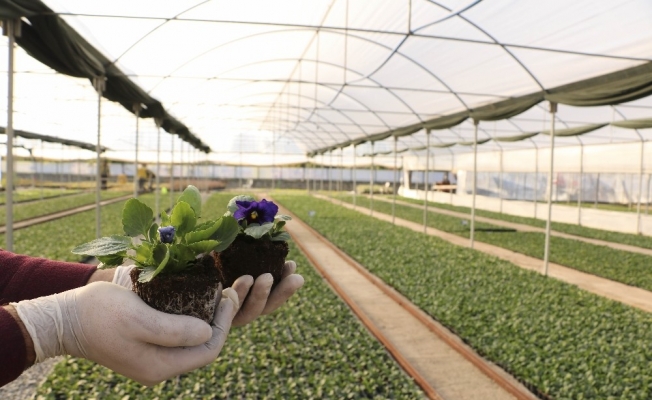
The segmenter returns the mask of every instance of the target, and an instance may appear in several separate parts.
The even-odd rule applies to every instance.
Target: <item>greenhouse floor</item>
[[[298,245],[333,288],[349,305],[367,327],[387,348],[408,373],[414,377],[416,382],[426,382],[424,390],[433,398],[476,399],[510,399],[517,398],[503,387],[510,386],[523,398],[536,398],[512,377],[494,365],[478,356],[458,338],[421,311],[426,318],[445,332],[436,333],[406,308],[419,309],[402,296],[400,304],[383,290],[382,286],[390,288],[376,277],[373,282],[354,265],[354,261],[337,249],[296,217],[293,224],[286,227]],[[456,346],[462,346],[464,351],[472,352],[476,359],[474,364],[450,344],[452,340]],[[500,385],[487,375],[493,375],[504,383]],[[286,209],[281,212],[289,214]],[[448,335],[444,339],[441,335]],[[429,385],[432,391],[427,390]]]
[[[551,235],[567,239],[570,239],[603,246],[609,247],[614,249],[621,250],[652,256],[652,249],[647,249],[635,246],[584,237],[551,230]],[[504,221],[496,219],[478,216],[474,218],[479,222],[483,222],[502,227],[514,229],[518,231],[529,232],[536,232],[545,233],[545,229],[536,227],[529,225]],[[428,211],[461,218],[469,218],[468,214],[433,207],[429,207]],[[401,205],[418,209],[423,209],[423,207],[412,203],[397,200],[396,203]],[[374,197],[375,200],[383,201],[389,203],[393,202],[390,199],[381,197]]]
[[[574,285],[593,293],[643,310],[652,313],[652,292],[586,273],[554,263],[549,263],[549,276]],[[522,268],[543,273],[542,260],[511,251],[497,246],[475,241],[474,249],[510,262]],[[427,227],[427,234],[438,237],[453,244],[465,247],[470,247],[469,239]],[[314,194],[314,196],[368,215],[369,209],[357,207],[347,203],[335,200],[326,196]],[[396,224],[418,232],[423,232],[423,225],[395,217]],[[393,216],[373,211],[373,217],[386,221],[391,222]]]

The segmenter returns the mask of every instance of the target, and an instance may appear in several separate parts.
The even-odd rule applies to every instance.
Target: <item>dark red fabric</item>
[[[31,257],[0,250],[0,305],[26,300],[61,292],[85,285],[95,270],[95,266],[76,263],[69,263]],[[0,387],[15,379],[22,373],[26,360],[26,350],[23,336],[17,323],[7,311],[0,307]]]
[[[84,264],[63,262],[31,257],[0,250],[0,304],[30,299],[61,292],[85,285],[97,267]]]
[[[18,324],[15,320],[4,308],[0,307],[0,340],[2,343],[0,346],[0,386],[3,386],[20,376],[23,370],[26,360],[26,352],[24,340],[22,333]]]

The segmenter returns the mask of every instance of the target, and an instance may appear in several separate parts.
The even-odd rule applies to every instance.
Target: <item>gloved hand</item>
[[[149,386],[213,362],[223,347],[233,319],[239,307],[238,295],[233,289],[227,289],[222,292],[211,324],[190,316],[167,314],[151,308],[134,293],[120,286],[105,282],[96,282],[79,288],[53,295],[13,304],[33,341],[37,362],[59,355],[67,354],[92,360],[136,381]]]
[[[281,282],[277,285],[272,293],[270,292],[273,281],[271,274],[262,274],[255,281],[251,275],[245,275],[238,278],[234,283],[232,287],[238,294],[239,299],[246,299],[240,308],[233,322],[233,326],[243,326],[257,319],[259,316],[268,314],[274,311],[287,301],[295,292],[303,286],[304,280],[301,275],[295,274],[296,270],[296,263],[293,261],[287,261],[283,269]],[[132,286],[129,274],[131,270],[135,266],[118,266],[115,271],[112,282],[131,290]]]
[[[273,312],[289,299],[304,283],[304,279],[301,275],[295,274],[297,264],[293,261],[287,261],[284,266],[281,281],[274,289],[274,291],[270,293],[271,288],[273,281],[272,275],[268,273],[260,275],[255,281],[251,275],[245,275],[237,278],[232,287],[238,294],[239,299],[246,299],[240,308],[233,322],[233,326],[242,326],[251,322],[260,316]]]
[[[136,266],[133,265],[129,265],[127,266],[119,266],[115,268],[115,272],[113,276],[112,283],[122,286],[132,291],[132,283],[130,275],[131,270]]]

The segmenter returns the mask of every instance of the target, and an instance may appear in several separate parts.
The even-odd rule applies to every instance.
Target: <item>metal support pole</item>
[[[647,216],[649,213],[649,207],[651,200],[650,193],[650,189],[652,177],[652,174],[648,174],[647,188],[646,209],[645,213],[646,213]]]
[[[393,147],[394,154],[394,170],[393,191],[392,214],[392,224],[395,224],[395,211],[397,192],[398,169],[397,162],[398,155],[397,150],[397,145],[398,137],[394,136],[394,149]]]
[[[596,185],[596,191],[594,204],[594,208],[598,208],[597,207],[599,201],[600,183],[600,173],[597,174]]]
[[[161,139],[161,132],[160,130],[162,121],[158,119],[155,119],[157,130],[157,147],[156,176],[155,180],[156,184],[155,195],[155,217],[158,222],[160,222],[160,172],[161,174],[160,165]]]
[[[7,107],[7,125],[6,129],[7,143],[6,163],[7,163],[5,202],[6,210],[6,222],[5,229],[6,251],[13,251],[13,208],[14,172],[13,143],[14,136],[13,123],[14,61],[15,36],[20,36],[20,20],[3,20],[3,35],[8,36],[8,85],[7,98],[8,102]]]
[[[431,130],[427,128],[426,133],[426,168],[424,178],[424,199],[423,222],[423,229],[425,234],[427,231],[427,224],[428,206],[429,182],[428,178],[430,166],[430,138]]]
[[[504,177],[503,172],[504,172],[503,155],[503,149],[501,145],[500,147],[500,162],[499,169],[500,167],[499,175],[500,179],[499,180],[499,213],[503,214],[503,181]]]
[[[101,197],[101,167],[100,163],[101,145],[101,112],[102,94],[105,89],[105,85],[106,77],[96,77],[93,81],[93,85],[98,95],[97,122],[97,132],[96,155],[96,238],[101,238],[101,209],[100,205]]]
[[[333,155],[333,149],[332,151],[331,149],[329,158],[330,158],[328,170],[328,185],[329,195],[332,195],[332,193],[330,193],[332,190],[332,183]]]
[[[170,186],[169,190],[170,210],[173,208],[174,202],[174,194],[173,196],[174,190],[174,147],[175,139],[174,134],[170,134],[171,139],[171,143],[170,166]]]
[[[44,187],[43,173],[44,169],[44,142],[42,139],[40,142],[41,157],[40,170],[40,179],[39,177],[40,185],[40,199],[43,200],[44,195],[43,191]]]
[[[136,118],[136,126],[135,147],[134,170],[134,197],[137,198],[138,196],[139,188],[138,165],[139,136],[139,117],[141,106],[139,103],[134,103],[133,108],[134,114]]]
[[[472,199],[471,217],[470,230],[470,247],[474,249],[475,214],[476,199],[477,185],[477,143],[478,129],[479,121],[474,119],[473,121],[474,127],[473,156],[473,176]]]
[[[343,158],[343,147],[341,147],[340,150],[340,175],[338,192],[342,192],[343,186],[343,171],[344,167]],[[341,198],[341,202],[343,202],[343,198]]]
[[[374,143],[372,140],[371,145],[371,155],[370,176],[370,216],[373,216],[373,203],[374,187],[373,189],[374,183]]]
[[[551,122],[550,139],[551,146],[550,151],[549,177],[548,182],[548,189],[549,193],[548,198],[548,204],[546,226],[546,231],[544,253],[544,276],[548,275],[550,244],[551,217],[552,209],[553,184],[554,176],[554,148],[555,126],[555,116],[557,109],[557,103],[551,102],[550,103]]]
[[[641,141],[640,163],[639,178],[638,192],[637,211],[637,223],[636,230],[637,234],[641,234],[641,209],[642,193],[643,183],[644,161],[644,153],[645,143],[643,137],[639,134]],[[638,133],[638,129],[636,132]]]
[[[578,225],[581,226],[582,224],[582,203],[581,205],[582,199],[582,194],[583,186],[582,188],[583,172],[583,154],[584,154],[582,141],[578,138],[580,142],[581,149],[580,160],[580,172],[578,186]]]
[[[310,194],[310,181],[312,169],[312,165],[310,163],[310,159],[307,159],[305,168],[306,190],[307,193]]]
[[[356,146],[354,143],[353,148],[353,163],[352,172],[353,194],[353,206],[355,210],[357,203],[357,194],[356,167]]]
[[[271,172],[272,178],[271,187],[273,191],[275,188],[275,157],[276,153],[275,144],[275,130],[271,133],[273,134],[272,143],[272,165]]]

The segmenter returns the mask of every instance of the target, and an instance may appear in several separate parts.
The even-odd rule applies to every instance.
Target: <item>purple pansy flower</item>
[[[234,216],[237,220],[246,219],[248,224],[255,223],[261,224],[271,222],[273,222],[275,216],[278,211],[278,206],[264,199],[260,202],[252,201],[236,201],[236,205],[238,206],[238,210],[235,211]]]
[[[165,226],[167,227],[162,227],[158,229],[160,237],[161,242],[164,243],[172,243],[174,239],[175,231],[175,230],[174,226]]]

